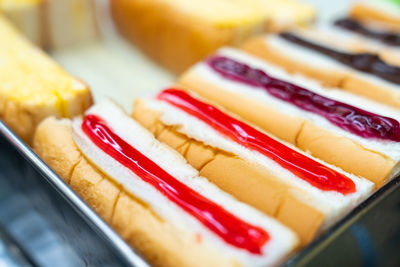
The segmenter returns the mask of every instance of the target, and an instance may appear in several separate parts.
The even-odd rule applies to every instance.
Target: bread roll
[[[243,118],[282,139],[289,142],[319,158],[329,163],[337,166],[350,173],[363,176],[373,182],[379,187],[392,178],[398,172],[399,144],[395,142],[377,141],[359,136],[343,130],[321,117],[310,112],[305,111],[289,103],[280,100],[260,90],[253,90],[258,88],[223,78],[209,67],[205,61],[193,67],[180,78],[179,83],[189,89],[239,115]],[[257,59],[245,53],[231,49],[222,49],[215,55],[224,56],[245,64],[253,68],[261,70],[273,77],[295,84],[326,97],[344,102],[359,108],[363,108],[380,115],[400,120],[400,116],[398,111],[379,104],[333,88],[326,89],[314,82],[303,77],[290,75],[277,67],[266,62]]]
[[[400,32],[400,4],[395,0],[359,0],[354,3],[350,13],[351,16],[357,19],[369,22],[369,21],[373,21],[385,24],[390,27],[397,28]]]
[[[34,140],[34,151],[67,183],[108,223],[133,247],[138,251],[152,264],[156,266],[202,266],[206,264],[210,266],[228,266],[232,263],[225,260],[211,250],[194,241],[193,237],[181,231],[166,221],[160,218],[144,203],[127,192],[87,160],[78,149],[72,137],[71,120],[58,120],[54,118],[48,118],[41,123],[37,130]],[[178,238],[179,242],[174,241]]]
[[[197,172],[192,168],[174,151],[153,139],[152,135],[127,116],[111,102],[106,101],[91,108],[86,114],[100,119],[116,134],[145,157],[174,177],[179,182],[199,193],[209,201],[219,205],[245,222],[256,225],[268,233],[269,239],[260,252],[254,254],[233,245],[228,244],[179,206],[170,200],[143,178],[142,179],[105,151],[83,130],[83,122],[87,122],[87,115],[83,121],[75,118],[71,131],[71,122],[67,120],[60,121],[53,118],[48,119],[41,124],[35,136],[34,149],[71,186],[125,239],[152,264],[159,266],[260,266],[275,264],[285,258],[290,251],[296,247],[297,241],[296,237],[291,231],[219,190],[204,179],[197,176]],[[140,158],[141,167],[151,173],[146,163]],[[175,183],[168,184],[178,190]],[[220,217],[216,216],[216,221],[221,222]],[[227,227],[223,223],[220,227]],[[57,138],[51,138],[55,134]],[[187,200],[182,198],[183,203]]]
[[[339,88],[364,97],[392,106],[396,108],[400,108],[400,85],[383,79],[375,75],[359,71],[318,52],[301,46],[286,40],[276,35],[269,35],[252,39],[243,45],[243,50],[276,65],[280,66],[290,73],[304,75],[319,81],[325,86]],[[380,54],[382,58],[389,58],[388,63],[395,66],[400,66],[400,55],[393,50],[380,52],[370,46],[364,45],[357,42],[349,42],[347,38],[343,38],[337,37],[326,32],[314,30],[300,30],[293,33],[299,36],[313,42],[335,50],[353,53],[367,52],[367,50],[372,50],[369,52]]]
[[[239,199],[270,215],[274,216],[293,229],[300,235],[303,245],[310,241],[314,236],[330,225],[347,210],[366,196],[372,188],[372,184],[364,180],[353,179],[360,182],[358,191],[353,196],[353,202],[349,207],[341,197],[330,202],[329,192],[323,192],[308,184],[303,183],[300,178],[276,163],[271,159],[235,143],[222,135],[216,130],[201,121],[194,116],[159,100],[152,99],[137,100],[134,107],[133,117],[153,133],[161,141],[166,143],[180,152],[191,165],[198,169],[201,174],[224,190],[234,195]],[[300,218],[292,214],[304,214]],[[278,157],[286,157],[282,155]]]
[[[180,73],[188,67],[223,45],[238,45],[250,36],[265,31],[268,27],[276,29],[286,27],[297,23],[304,24],[310,21],[314,16],[314,10],[310,7],[292,0],[288,1],[255,0],[247,1],[235,1],[217,0],[198,1],[182,0],[178,1],[164,0],[111,0],[111,7],[114,20],[119,31],[130,41],[136,45],[150,57],[174,73]]]
[[[160,119],[160,113],[148,107],[143,100],[136,100],[132,116],[145,127],[154,134],[157,139],[167,144],[182,154],[189,163],[198,170],[200,175],[205,177],[225,191],[233,195],[242,201],[277,219],[287,226],[294,230],[299,236],[303,245],[308,243],[318,234],[325,217],[322,212],[299,199],[292,193],[298,191],[298,196],[302,192],[280,181],[278,177],[261,167],[246,161],[232,154],[189,137],[181,133],[174,127],[168,126],[162,123]],[[303,214],[301,217],[295,216],[291,216],[295,213]]]

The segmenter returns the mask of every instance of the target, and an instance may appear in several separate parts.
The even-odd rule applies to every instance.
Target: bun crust
[[[318,126],[295,115],[290,116],[278,110],[270,108],[264,104],[253,99],[224,89],[217,86],[189,71],[180,78],[179,83],[185,88],[189,88],[201,96],[209,100],[222,106],[229,111],[237,114],[244,119],[256,125],[279,138],[291,143],[303,150],[308,152],[312,155],[340,168],[347,172],[364,177],[373,182],[377,188],[385,183],[392,171],[396,166],[396,162],[386,156],[374,151],[368,149],[353,141]]]
[[[355,94],[361,95],[367,98],[392,106],[396,108],[400,108],[400,91],[380,86],[364,80],[344,71],[316,68],[293,58],[289,57],[282,51],[277,50],[269,46],[262,38],[258,37],[250,40],[243,45],[242,49],[247,52],[258,57],[283,68],[288,72],[294,74],[299,73],[317,80],[321,82],[324,86],[331,87],[336,87]]]
[[[299,235],[302,245],[304,245],[311,241],[317,233],[323,222],[325,216],[319,211],[296,198],[296,192],[303,195],[306,193],[285,184],[267,170],[258,165],[252,164],[238,157],[190,138],[180,133],[173,127],[164,125],[159,118],[159,113],[147,107],[145,103],[140,99],[135,102],[134,110],[132,116],[146,128],[155,135],[158,140],[163,142],[176,150],[184,156],[188,163],[198,170],[201,176],[205,177],[223,190],[234,196],[240,201],[244,202],[260,210],[268,215],[273,216],[292,229]],[[293,216],[298,213],[303,216]]]
[[[34,138],[34,151],[67,183],[108,223],[136,250],[155,266],[239,266],[230,259],[225,258],[214,250],[208,247],[193,234],[182,231],[170,223],[157,216],[147,205],[124,190],[111,179],[102,173],[85,158],[79,150],[72,137],[71,121],[66,119],[60,120],[49,118],[40,123]]]
[[[392,28],[396,29],[400,31],[400,16],[397,18],[391,16],[377,9],[372,8],[361,3],[357,3],[355,4],[354,4],[352,9],[350,13],[350,16],[356,19],[368,22],[374,21],[382,23],[391,28]]]

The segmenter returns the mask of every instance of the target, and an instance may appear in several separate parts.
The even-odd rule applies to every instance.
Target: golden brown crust
[[[174,73],[180,73],[190,66],[218,48],[225,45],[235,45],[252,35],[263,30],[263,25],[255,25],[227,28],[216,27],[204,21],[188,16],[168,5],[159,1],[137,0],[111,0],[111,8],[114,20],[120,32],[129,40],[138,46],[149,56]]]
[[[137,100],[134,109],[132,116],[155,135],[157,139],[167,144],[182,154],[189,163],[199,171],[200,175],[205,177],[225,191],[233,195],[239,200],[255,207],[266,214],[279,218],[281,222],[297,232],[301,240],[303,246],[314,238],[324,220],[324,215],[319,211],[307,205],[292,195],[293,192],[297,190],[282,182],[265,168],[248,162],[231,154],[225,152],[219,149],[208,146],[203,143],[190,138],[180,133],[173,127],[164,125],[159,119],[159,114],[153,110],[149,109],[143,101]],[[296,217],[290,215],[294,213],[294,208],[303,215],[300,217]]]
[[[298,135],[296,142],[296,146],[305,151],[309,151],[315,157],[320,158],[329,163],[337,166],[351,173],[362,176],[375,183],[378,188],[383,185],[396,164],[396,162],[388,157],[375,151],[369,150],[358,143],[346,138],[337,135],[319,127],[308,121],[307,121],[302,128]]]
[[[294,114],[290,116],[278,110],[270,108],[262,102],[229,91],[210,83],[198,76],[193,72],[190,71],[183,75],[179,82],[185,87],[237,114],[244,119],[256,125],[279,138],[289,142],[308,152],[312,155],[340,168],[347,172],[362,176],[373,182],[378,187],[385,183],[391,170],[396,166],[396,162],[384,155],[366,148],[360,144],[315,125]]]
[[[307,76],[311,77],[320,81],[326,86],[338,86],[342,82],[344,74],[330,70],[320,69],[311,67],[305,64],[287,56],[273,48],[268,46],[263,37],[257,37],[245,42],[241,48],[245,51],[256,56],[266,60],[267,61],[285,68],[286,71],[290,73],[301,73]]]
[[[124,190],[90,163],[81,153],[72,138],[70,120],[59,121],[54,118],[48,118],[40,124],[34,138],[34,151],[52,168],[107,222],[133,247],[145,257],[149,262],[155,266],[239,266],[236,262],[221,255],[216,251],[202,243],[195,234],[190,233],[180,230],[167,221],[162,220],[143,203]]]
[[[400,20],[399,18],[395,18],[386,14],[385,13],[378,10],[362,4],[363,3],[356,3],[350,12],[350,16],[356,19],[364,21],[368,23],[368,22],[375,21],[382,23],[387,24],[388,27],[391,27],[400,31]]]
[[[299,73],[317,80],[321,82],[324,86],[340,88],[342,89],[365,97],[400,109],[400,90],[395,90],[374,84],[353,75],[345,71],[341,72],[313,67],[303,62],[298,61],[294,58],[290,58],[281,51],[278,51],[269,46],[262,38],[255,38],[245,43],[242,47],[244,51],[266,60],[285,69],[288,73]]]

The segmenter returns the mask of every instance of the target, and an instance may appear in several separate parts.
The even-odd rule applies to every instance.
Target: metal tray
[[[134,251],[82,200],[25,144],[0,120],[0,197],[0,221],[14,237],[15,241],[37,266],[52,266],[55,262],[59,263],[65,261],[62,266],[148,266],[144,260]],[[384,186],[335,225],[287,261],[284,266],[399,266],[400,259],[400,176],[396,178]],[[32,229],[17,230],[14,223],[19,212],[25,215],[33,210],[42,217],[39,221],[39,228],[34,228],[34,224],[26,220],[21,220]],[[62,240],[61,244],[54,242],[42,242],[42,246],[33,246],[29,244],[35,238],[26,233],[33,232],[40,237],[42,232],[52,228],[54,237]],[[18,192],[25,194],[31,207],[26,207],[15,201],[5,201],[6,197],[12,198],[10,187],[18,188]],[[48,258],[43,257],[43,245],[49,245],[47,249],[54,250],[58,245],[63,252],[54,254]]]
[[[29,255],[29,261],[35,266],[63,266],[133,266],[143,267],[149,265],[137,254],[56,174],[25,144],[0,120],[0,223],[13,238],[13,244]]]

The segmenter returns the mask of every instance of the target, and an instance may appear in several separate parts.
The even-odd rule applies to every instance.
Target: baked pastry
[[[348,37],[352,32],[353,34],[351,38],[355,38],[356,35],[361,39],[365,42],[369,44],[374,43],[374,44],[378,43],[382,45],[386,45],[386,47],[390,47],[395,48],[400,46],[400,29],[396,29],[392,27],[379,23],[371,21],[362,21],[350,17],[344,18],[337,19],[334,23],[337,29],[341,29],[347,32]],[[340,33],[343,34],[343,32]]]
[[[88,110],[82,119],[66,120],[47,119],[39,127],[35,136],[34,149],[44,160],[124,238],[152,264],[156,266],[265,266],[278,265],[297,245],[297,238],[295,234],[275,220],[238,201],[204,179],[175,151],[154,139],[153,135],[127,115],[114,103],[106,100]]]
[[[239,115],[243,118],[282,139],[293,144],[314,156],[339,167],[348,172],[365,177],[379,187],[396,175],[399,170],[399,137],[400,115],[397,110],[349,93],[339,89],[321,87],[319,83],[300,76],[291,75],[279,68],[239,50],[229,49],[222,49],[205,61],[197,64],[189,70],[180,78],[179,83],[185,87]]]
[[[391,53],[379,55],[379,51],[367,52],[367,46],[362,47],[359,42],[343,41],[346,38],[341,38],[331,34],[311,29],[298,29],[300,30],[285,33],[278,35],[269,35],[251,40],[243,46],[243,49],[248,52],[282,67],[289,72],[294,74],[298,73],[315,79],[329,87],[336,87],[400,109],[400,56],[391,58]]]
[[[248,0],[244,1],[218,0],[197,1],[185,0],[111,0],[111,7],[114,20],[119,31],[130,41],[136,45],[149,56],[172,72],[179,73],[183,71],[188,67],[223,45],[238,45],[250,36],[268,30],[278,30],[296,24],[305,24],[314,19],[314,9],[306,5],[293,0]]]
[[[82,44],[99,39],[100,35],[96,19],[95,4],[93,0],[2,0],[0,3],[0,9],[3,14],[14,23],[19,30],[32,42],[36,45],[47,50],[69,47],[75,45]]]
[[[351,8],[350,16],[356,19],[369,22],[373,21],[376,22],[386,24],[387,26],[396,28],[400,31],[400,2],[397,0],[357,0],[353,5],[352,10]]]
[[[51,59],[41,51],[33,46],[28,42],[2,17],[0,17],[0,35],[2,39],[0,47],[0,119],[4,121],[17,135],[29,144],[31,143],[35,128],[43,119],[49,116],[66,117],[72,117],[81,114],[92,102],[91,94],[87,85],[67,73]]]
[[[373,188],[373,183],[344,172],[339,169],[317,160],[293,147],[257,129],[226,112],[184,91],[171,88],[160,92],[156,97],[138,99],[134,107],[133,117],[153,133],[161,141],[171,146],[183,155],[192,166],[199,170],[200,174],[240,200],[253,206],[267,214],[275,217],[298,234],[303,245],[311,241],[313,237],[331,225],[368,196]]]

